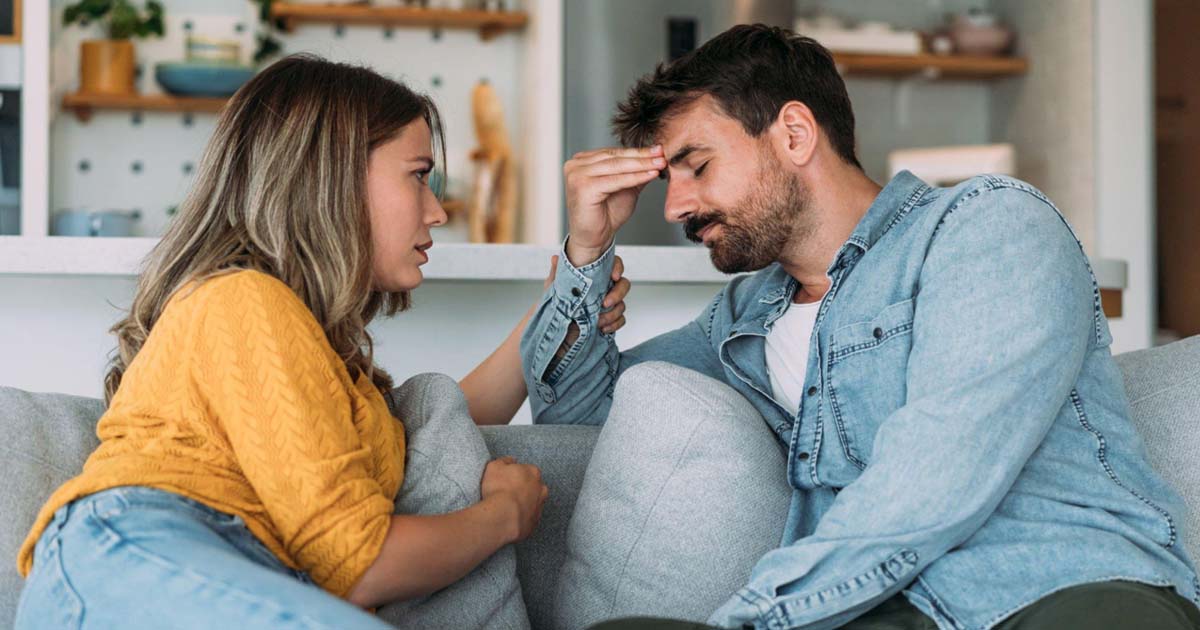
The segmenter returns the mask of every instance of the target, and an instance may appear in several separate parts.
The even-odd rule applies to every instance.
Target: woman
[[[264,70],[230,99],[202,161],[198,181],[144,269],[129,316],[114,327],[120,348],[106,379],[107,410],[96,428],[101,442],[78,476],[60,487],[44,505],[18,556],[19,569],[27,578],[16,627],[267,627],[388,628],[362,609],[430,594],[460,579],[504,546],[531,535],[547,493],[536,468],[507,459],[486,464],[474,505],[443,515],[392,514],[405,473],[406,431],[388,411],[393,379],[373,363],[369,321],[407,308],[432,242],[429,231],[447,218],[427,179],[443,137],[437,110],[427,98],[365,69],[295,55]],[[526,395],[516,346],[523,321],[504,344],[460,383],[472,416],[480,423],[508,423]],[[619,279],[605,302],[615,304],[602,323],[608,332],[619,328],[628,281]]]

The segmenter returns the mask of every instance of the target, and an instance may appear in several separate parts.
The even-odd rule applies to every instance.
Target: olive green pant
[[[1200,609],[1170,589],[1130,582],[1116,581],[1081,585],[1066,589],[1045,597],[1019,611],[996,626],[996,630],[1117,630],[1140,629],[1171,630],[1200,630]],[[843,630],[937,630],[935,622],[911,605],[902,595],[896,595],[843,627]],[[592,626],[591,630],[712,630],[711,626],[692,622],[650,618],[630,618],[609,621]]]

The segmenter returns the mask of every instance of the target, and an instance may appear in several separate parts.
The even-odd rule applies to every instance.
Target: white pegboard
[[[80,41],[101,35],[97,26],[63,28],[61,0],[53,5],[51,44],[51,90],[55,114],[51,123],[50,216],[62,209],[139,209],[142,213],[136,236],[158,236],[169,219],[166,210],[183,199],[192,181],[196,163],[215,125],[215,114],[184,115],[180,113],[99,111],[85,124],[57,107],[63,95],[78,87],[78,51]],[[367,65],[434,97],[445,120],[449,177],[462,188],[473,173],[467,154],[476,146],[469,98],[476,81],[487,79],[495,88],[505,109],[506,121],[518,156],[523,151],[521,78],[526,50],[521,33],[508,33],[484,43],[475,31],[443,30],[314,24],[300,26],[293,34],[279,34],[285,53],[311,52],[333,60]],[[136,40],[141,75],[138,88],[147,94],[161,91],[152,77],[155,62],[183,59],[187,22],[196,35],[240,40],[244,58],[252,56],[258,21],[249,2],[244,12],[213,13],[177,12],[176,8],[196,10],[194,1],[166,1],[166,38]],[[460,235],[447,233],[440,240],[459,240]]]

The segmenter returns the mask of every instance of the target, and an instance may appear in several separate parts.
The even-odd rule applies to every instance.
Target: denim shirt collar
[[[907,214],[930,188],[926,183],[905,169],[899,173],[882,189],[846,241],[839,249],[826,273],[831,277],[840,266],[867,252],[886,232]],[[771,324],[783,313],[798,287],[798,282],[777,263],[769,268],[751,305],[730,332],[729,336],[745,333],[763,335],[769,332]]]
[[[893,226],[906,215],[916,203],[930,188],[927,184],[906,169],[897,174],[880,192],[847,240],[839,250],[827,271],[831,276],[840,264],[846,261],[852,247],[858,250],[857,255],[864,254]]]

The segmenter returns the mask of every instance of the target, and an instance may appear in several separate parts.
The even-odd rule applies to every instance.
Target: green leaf
[[[282,51],[282,45],[278,40],[268,35],[258,34],[258,48],[255,53],[253,59],[256,64],[261,63],[272,56]]]
[[[64,11],[64,25],[69,25],[86,19],[98,21],[106,19],[108,36],[113,39],[125,39],[155,35],[161,36],[165,34],[164,9],[163,4],[158,0],[148,0],[145,4],[144,15],[128,0],[83,0],[67,7]]]
[[[84,19],[97,20],[105,16],[112,8],[114,0],[81,0],[81,1],[67,7],[64,12],[64,25],[69,25]]]

